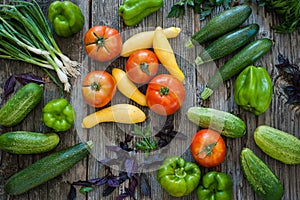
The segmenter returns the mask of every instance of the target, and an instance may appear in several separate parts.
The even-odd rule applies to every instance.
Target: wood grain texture
[[[244,24],[259,23],[260,29],[256,38],[268,37],[274,41],[273,49],[254,64],[266,67],[272,78],[274,86],[273,99],[269,108],[264,114],[257,116],[243,110],[234,103],[233,96],[233,86],[235,77],[222,84],[207,101],[202,101],[198,96],[203,89],[208,78],[233,55],[228,56],[215,62],[196,67],[193,62],[199,49],[185,50],[184,44],[190,36],[202,27],[209,20],[199,21],[199,16],[194,14],[192,10],[188,10],[183,17],[176,19],[168,19],[167,15],[175,1],[165,1],[162,9],[146,18],[135,27],[126,27],[118,15],[118,7],[124,0],[88,0],[84,1],[71,0],[81,8],[85,17],[85,24],[82,31],[69,38],[55,37],[63,52],[75,60],[82,62],[82,75],[72,82],[74,87],[71,94],[66,96],[78,112],[75,126],[68,132],[60,133],[61,141],[55,151],[66,148],[81,141],[91,140],[96,144],[90,156],[77,164],[73,168],[56,178],[20,196],[9,196],[3,191],[3,186],[8,177],[48,154],[52,152],[39,155],[14,155],[3,152],[0,155],[0,200],[10,199],[15,200],[55,200],[66,199],[70,187],[69,182],[99,177],[105,175],[105,167],[98,161],[104,158],[106,153],[105,144],[117,144],[124,139],[126,133],[130,132],[130,127],[111,123],[102,124],[90,130],[80,128],[81,119],[87,114],[96,111],[83,102],[80,89],[80,82],[86,73],[95,69],[106,70],[110,72],[112,67],[124,68],[127,59],[119,58],[107,63],[100,63],[92,60],[86,55],[83,43],[84,33],[91,27],[97,25],[107,25],[120,31],[124,40],[135,33],[146,30],[153,30],[158,26],[164,27],[177,26],[182,30],[178,38],[169,39],[174,50],[178,62],[186,76],[187,99],[180,112],[174,115],[174,127],[188,135],[189,139],[198,128],[186,120],[185,113],[190,106],[203,106],[218,109],[232,113],[243,119],[247,125],[247,133],[244,137],[236,139],[224,138],[227,146],[227,152],[225,160],[220,166],[211,169],[201,168],[202,174],[208,171],[215,170],[221,171],[230,175],[234,181],[233,191],[235,200],[249,200],[258,199],[245,179],[241,170],[239,157],[242,148],[246,147],[250,148],[267,164],[283,183],[285,192],[282,200],[299,200],[300,188],[299,178],[300,170],[300,165],[286,165],[267,156],[254,144],[253,133],[257,125],[266,124],[290,133],[300,138],[300,127],[299,106],[287,105],[285,95],[280,87],[285,84],[276,67],[278,53],[282,53],[295,63],[300,64],[300,36],[296,32],[289,35],[278,34],[271,29],[271,25],[279,23],[279,18],[272,13],[266,12],[264,8],[257,7],[256,3],[250,3],[253,10],[252,14]],[[31,72],[43,77],[48,80],[45,87],[43,100],[37,107],[21,124],[11,128],[0,127],[0,131],[23,130],[45,132],[49,131],[41,121],[41,109],[51,99],[59,97],[59,91],[43,71],[35,66],[14,61],[0,60],[0,98],[3,98],[3,89],[5,80],[12,74]],[[172,198],[161,188],[156,180],[156,171],[146,173],[151,187],[151,196],[143,196],[139,187],[137,188],[135,196],[138,200],[151,199],[155,200],[160,199],[168,200]],[[124,188],[119,188],[112,194],[106,197],[101,196],[105,187],[97,187],[94,191],[85,196],[78,193],[76,199],[97,200],[114,200]],[[174,140],[171,154],[182,155],[185,159],[192,161],[188,146],[190,140],[184,141]],[[133,103],[117,92],[116,97],[111,104],[124,102]],[[53,1],[37,0],[46,14],[49,4]],[[150,117],[147,122],[156,123],[160,120],[164,120],[148,113]],[[196,192],[189,195],[178,199],[187,200],[196,200]],[[221,7],[213,11],[213,16],[222,11]],[[0,2],[6,3],[9,1],[5,0]],[[112,170],[117,173],[117,169]]]

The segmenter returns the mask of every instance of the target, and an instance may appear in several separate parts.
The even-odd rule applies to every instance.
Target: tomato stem
[[[202,153],[204,153],[209,156],[211,155],[214,149],[214,148],[217,144],[217,142],[214,142],[210,144],[205,146],[202,150],[203,151],[201,151],[198,153],[196,154],[198,155]]]
[[[167,87],[164,87],[160,88],[159,92],[161,96],[165,96],[169,94],[169,88]]]
[[[151,74],[149,70],[149,64],[145,62],[141,62],[143,63],[140,63],[140,67],[142,72],[146,73],[147,75],[151,76]]]
[[[90,86],[92,90],[97,91],[99,91],[101,87],[100,84],[96,83],[98,82],[93,82]]]

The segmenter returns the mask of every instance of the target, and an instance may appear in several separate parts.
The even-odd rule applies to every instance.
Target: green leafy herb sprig
[[[231,6],[232,0],[180,0],[180,1],[174,4],[171,8],[170,12],[169,12],[167,17],[169,18],[173,18],[173,17],[177,18],[181,16],[185,15],[186,8],[188,8],[189,7],[193,9],[195,13],[200,14],[200,20],[204,20],[207,16],[209,16],[214,8],[222,5],[224,9],[229,9]]]
[[[133,126],[132,135],[133,135],[141,137],[143,139],[139,142],[136,142],[135,145],[136,149],[137,149],[141,150],[145,152],[145,156],[147,159],[147,155],[151,152],[149,151],[156,149],[158,146],[156,141],[152,139],[151,138],[151,130],[150,126],[146,126],[143,131],[142,128],[137,125],[135,125]]]
[[[300,34],[300,1],[298,0],[256,0],[259,4],[259,6],[263,6],[269,11],[273,11],[280,16],[282,20],[280,25],[276,25],[272,26],[272,28],[280,33],[291,33],[295,30],[298,29],[298,33]]]

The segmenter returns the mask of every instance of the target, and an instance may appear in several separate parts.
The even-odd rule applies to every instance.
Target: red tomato
[[[82,94],[86,102],[90,105],[97,108],[102,107],[109,103],[116,91],[116,84],[114,78],[108,72],[104,71],[92,71],[87,74],[84,78],[82,84]]]
[[[84,40],[85,49],[87,53],[92,59],[103,62],[108,61],[116,57],[120,54],[122,47],[122,38],[118,31],[115,29],[105,26],[94,26],[87,31],[85,35]]]
[[[220,134],[212,130],[206,129],[204,129],[199,131],[194,135],[190,148],[191,152],[194,159],[198,164],[204,167],[214,167],[218,165],[224,160],[226,152],[226,148],[225,143],[223,139]]]
[[[185,99],[185,90],[183,84],[178,79],[173,76],[169,74],[161,74],[159,75],[154,77],[148,84],[147,90],[146,93],[146,99],[148,107],[154,112],[160,115],[165,115],[163,116],[169,115],[174,113],[180,108],[183,103]]]
[[[128,76],[130,80],[136,83],[141,84],[149,82],[156,74],[158,70],[158,59],[154,52],[153,52],[149,50],[139,50],[130,55],[130,56],[126,64],[126,71]]]

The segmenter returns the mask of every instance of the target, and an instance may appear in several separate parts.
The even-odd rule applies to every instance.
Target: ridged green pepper
[[[268,108],[270,104],[272,99],[273,89],[272,82],[270,76],[268,72],[264,67],[249,66],[243,70],[238,76],[235,82],[234,91],[234,101],[244,109],[253,113],[256,115],[259,115],[265,112]]]
[[[66,99],[62,98],[57,98],[59,99],[54,99],[50,101],[43,107],[42,112],[42,120],[46,125],[47,126],[53,129],[57,132],[62,131],[66,131],[70,129],[73,124],[75,120],[75,112],[72,106]]]
[[[48,9],[48,18],[54,29],[54,30],[58,36],[67,37],[68,37],[78,32],[83,28],[84,22],[84,17],[79,7],[75,4],[69,1],[55,1],[50,4],[50,5]]]
[[[163,5],[163,0],[124,0],[123,4],[119,6],[119,14],[123,19],[124,23],[128,26],[133,26],[137,24],[142,21],[142,19],[160,9]]]
[[[163,163],[160,167],[157,174],[157,179],[159,183],[165,190],[167,192],[172,196],[177,197],[181,197],[190,194],[198,185],[200,180],[201,172],[197,164],[191,162],[187,162],[181,157],[174,156],[165,159]]]
[[[231,178],[226,174],[221,172],[212,171],[205,174],[202,179],[202,183],[197,189],[197,196],[198,200],[231,200],[233,199],[232,194],[232,189],[233,183]]]

